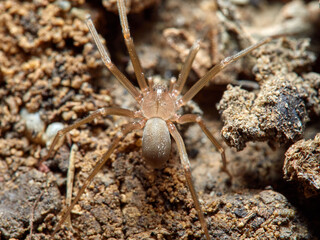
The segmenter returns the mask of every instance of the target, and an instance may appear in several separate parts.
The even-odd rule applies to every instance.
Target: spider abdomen
[[[159,118],[151,118],[146,122],[145,127],[143,132],[142,145],[142,154],[146,161],[151,167],[156,168],[161,168],[168,159],[170,155],[171,149],[171,139],[169,131],[166,123],[163,119]]]

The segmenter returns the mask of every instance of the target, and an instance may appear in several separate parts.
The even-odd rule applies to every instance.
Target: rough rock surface
[[[302,187],[304,193],[306,197],[310,197],[314,195],[318,195],[320,190],[320,180],[319,176],[320,168],[320,134],[317,134],[314,139],[306,140],[301,140],[292,145],[287,151],[285,160],[283,168],[284,176],[291,181],[297,181]]]
[[[241,150],[245,147],[248,141],[269,141],[273,146],[275,143],[282,144],[289,144],[301,139],[305,130],[306,124],[310,119],[309,115],[313,116],[315,115],[319,116],[319,103],[320,75],[316,73],[303,74],[299,76],[299,71],[307,71],[316,57],[305,49],[309,42],[305,40],[294,41],[286,40],[278,40],[278,43],[271,44],[259,50],[257,64],[254,68],[255,75],[260,84],[260,89],[252,91],[241,89],[241,87],[229,85],[218,105],[218,109],[222,117],[224,124],[221,133],[226,142],[231,146]]]

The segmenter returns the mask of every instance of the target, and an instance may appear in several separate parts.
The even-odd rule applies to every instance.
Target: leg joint
[[[65,132],[63,128],[61,131],[60,129],[57,133],[59,139],[61,139],[65,134]]]
[[[195,119],[197,123],[203,123],[202,117],[201,116],[197,116],[196,119]]]
[[[98,108],[98,113],[103,116],[106,116],[107,112],[106,114],[106,109],[104,108],[100,108],[99,110]]]

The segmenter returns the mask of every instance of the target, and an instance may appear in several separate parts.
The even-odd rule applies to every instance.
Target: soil
[[[319,183],[320,147],[319,143],[320,87],[320,34],[320,10],[316,1],[268,1],[156,0],[127,0],[130,30],[146,76],[153,76],[163,82],[168,82],[171,77],[177,77],[194,41],[202,40],[185,88],[190,87],[216,63],[267,36],[284,33],[284,37],[276,39],[227,67],[202,90],[183,111],[202,114],[208,128],[224,147],[232,179],[222,170],[221,155],[197,125],[179,126],[190,158],[193,178],[208,225],[209,233],[213,239],[317,239],[320,235],[319,206],[320,196]],[[132,82],[137,85],[131,63],[126,50],[117,13],[116,0],[91,1],[79,0],[70,2],[62,0],[32,1],[5,0],[0,2],[0,239],[49,239],[62,214],[66,204],[67,175],[70,156],[75,160],[75,175],[72,196],[76,195],[96,163],[107,150],[116,134],[131,119],[112,116],[95,120],[72,131],[59,143],[55,153],[39,168],[38,164],[46,155],[56,131],[73,123],[102,107],[117,107],[137,109],[135,101],[104,66],[84,21],[86,14],[90,13],[103,42],[107,46],[113,61]],[[201,228],[174,142],[169,161],[163,169],[153,170],[146,165],[141,154],[142,131],[129,134],[119,145],[106,164],[96,176],[71,212],[71,223],[65,222],[53,239],[205,239]],[[77,146],[78,150],[71,154],[72,146]]]

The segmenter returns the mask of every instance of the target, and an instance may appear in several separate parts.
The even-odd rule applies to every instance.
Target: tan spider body
[[[131,83],[112,62],[105,48],[102,44],[89,15],[86,22],[101,55],[103,61],[108,68],[113,74],[135,99],[140,107],[140,110],[134,112],[130,110],[119,108],[103,108],[96,111],[87,117],[59,131],[51,144],[48,154],[41,162],[47,160],[50,156],[59,140],[68,132],[98,117],[103,117],[107,115],[116,115],[128,117],[134,119],[134,121],[122,127],[122,131],[115,136],[109,149],[105,152],[92,171],[70,206],[65,211],[62,217],[56,227],[52,235],[58,231],[83,193],[94,177],[106,162],[120,141],[131,131],[136,130],[143,129],[142,151],[147,164],[154,168],[161,168],[169,158],[171,149],[171,135],[175,142],[176,142],[182,165],[184,169],[188,186],[192,196],[198,214],[202,229],[207,239],[210,239],[210,237],[205,219],[199,202],[198,197],[193,185],[189,162],[185,146],[183,140],[174,123],[182,124],[189,123],[197,123],[209,139],[220,151],[223,163],[223,170],[231,177],[230,173],[226,170],[226,160],[224,150],[218,142],[209,131],[203,122],[201,117],[193,114],[178,115],[177,110],[184,105],[196,95],[208,82],[211,79],[230,63],[244,56],[258,47],[270,41],[276,37],[270,37],[251,46],[230,57],[228,57],[212,68],[200,79],[182,96],[180,95],[190,71],[192,63],[199,49],[199,41],[195,42],[188,56],[177,81],[171,79],[169,88],[159,85],[154,85],[152,79],[145,79],[130,33],[128,25],[124,0],[117,0],[121,24],[124,38],[134,69],[139,86],[141,91],[134,87]]]

